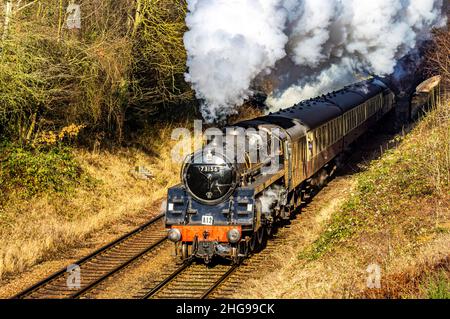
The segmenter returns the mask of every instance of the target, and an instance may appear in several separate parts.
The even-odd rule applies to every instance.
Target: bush
[[[446,274],[445,271],[440,271],[440,272],[430,279],[427,287],[425,287],[426,293],[426,298],[433,299],[450,299],[450,282],[449,278]]]
[[[4,201],[10,193],[14,192],[21,197],[28,198],[39,193],[64,192],[68,192],[74,189],[78,185],[89,179],[82,171],[78,163],[72,154],[70,147],[60,144],[50,147],[42,147],[36,148],[26,147],[16,144],[3,142],[0,146],[0,201]]]

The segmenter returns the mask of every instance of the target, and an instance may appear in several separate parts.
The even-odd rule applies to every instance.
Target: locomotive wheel
[[[249,248],[251,252],[254,252],[256,249],[258,245],[258,235],[257,237],[258,232],[254,232],[249,244]]]
[[[263,243],[264,235],[264,227],[260,227],[257,232],[256,234],[258,245],[261,245]]]
[[[249,246],[250,246],[248,242],[246,241],[242,241],[240,245],[240,249],[239,249],[242,255],[245,255],[243,256],[247,257],[249,253]],[[243,250],[242,248],[243,245]]]
[[[265,228],[266,234],[267,236],[271,236],[273,231],[273,229],[272,225],[267,225],[263,228]]]
[[[181,247],[181,254],[182,260],[184,260],[188,259],[189,255],[189,249],[188,244],[184,243],[183,243]]]
[[[238,255],[238,251],[237,247],[232,247],[231,254],[232,260],[234,264],[239,264],[240,259]]]

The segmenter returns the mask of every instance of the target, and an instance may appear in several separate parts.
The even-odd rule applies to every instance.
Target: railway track
[[[145,256],[161,247],[166,241],[166,233],[163,226],[164,220],[164,214],[160,214],[149,221],[144,225],[121,237],[113,242],[101,248],[73,264],[75,270],[79,275],[79,281],[69,282],[72,278],[76,278],[73,272],[68,272],[67,268],[62,269],[49,277],[32,286],[12,298],[19,299],[49,299],[78,298],[82,297],[91,292],[98,286],[131,264],[136,262]]]
[[[141,297],[143,299],[187,299],[206,299],[233,273],[240,267],[236,265],[217,265],[213,267],[209,267],[203,264],[186,263],[180,265],[175,271],[170,274],[162,281]]]
[[[227,298],[232,294],[238,290],[241,282],[254,276],[260,268],[266,265],[271,255],[276,247],[283,243],[283,236],[280,237],[276,235],[266,245],[261,251],[244,260],[241,264],[237,265],[218,264],[210,267],[202,263],[198,264],[192,262],[188,263],[180,264],[174,269],[169,270],[164,274],[163,279],[152,281],[153,287],[149,288],[140,295],[135,296],[136,298],[147,299],[198,299]]]

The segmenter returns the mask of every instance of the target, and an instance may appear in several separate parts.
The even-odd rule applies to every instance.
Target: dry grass
[[[365,289],[360,296],[366,298],[386,299],[415,298],[450,298],[450,254],[440,259],[436,256],[432,259],[425,258],[425,260],[416,261],[411,265],[404,268],[401,272],[390,274],[383,279],[383,284],[381,289]],[[446,291],[435,291],[440,289],[436,284],[443,287]]]
[[[118,221],[131,218],[139,212],[151,206],[166,195],[166,188],[179,182],[179,164],[171,162],[170,152],[173,144],[170,140],[171,127],[153,131],[159,139],[150,139],[154,135],[149,133],[147,138],[142,136],[142,143],[146,143],[152,150],[152,154],[133,148],[118,149],[113,152],[104,151],[92,152],[84,150],[75,150],[75,155],[84,170],[98,181],[93,188],[80,188],[70,195],[54,194],[41,195],[28,200],[11,197],[3,207],[0,222],[0,279],[7,275],[16,274],[41,261],[50,259],[60,251],[82,245],[83,241],[93,233]],[[137,180],[128,172],[136,166],[144,166],[154,174],[154,178],[150,180]]]

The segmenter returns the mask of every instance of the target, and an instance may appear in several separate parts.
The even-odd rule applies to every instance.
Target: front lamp
[[[230,243],[236,243],[240,240],[241,236],[239,230],[234,228],[234,229],[229,230],[227,233],[227,238]]]
[[[169,240],[175,243],[180,241],[181,239],[181,231],[180,233],[179,229],[173,228],[171,229],[170,229],[167,236]]]

